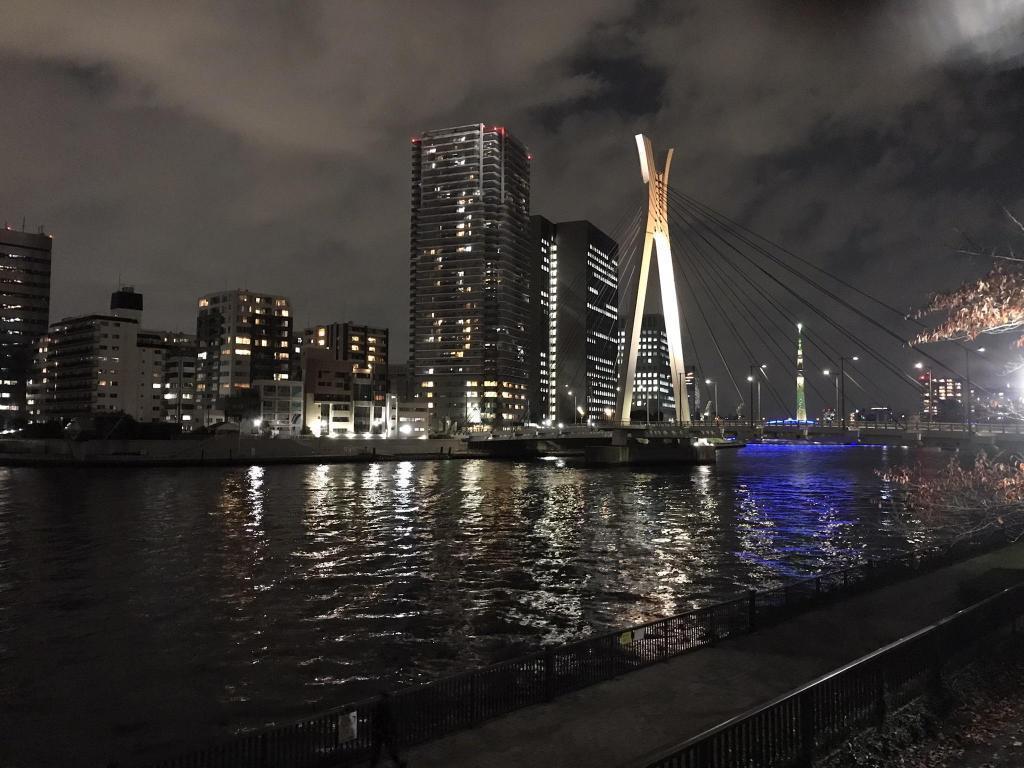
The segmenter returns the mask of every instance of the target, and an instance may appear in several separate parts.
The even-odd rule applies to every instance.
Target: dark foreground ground
[[[823,768],[936,768],[943,766],[962,768],[1007,768],[1024,764],[1024,635],[1016,635],[1001,652],[959,672],[947,681],[946,699],[923,706],[916,706],[895,715],[886,730],[869,732],[851,741],[825,762]]]

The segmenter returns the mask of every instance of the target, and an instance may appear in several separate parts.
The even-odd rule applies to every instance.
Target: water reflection
[[[750,448],[724,457],[718,466],[649,471],[588,469],[562,461],[523,463],[452,461],[119,472],[99,470],[74,477],[81,492],[68,499],[50,472],[0,470],[0,718],[19,739],[0,741],[0,765],[134,762],[145,744],[173,745],[219,736],[227,726],[247,727],[292,717],[387,687],[428,679],[556,642],[679,611],[722,595],[864,556],[883,556],[911,545],[892,519],[900,499],[874,472],[906,458],[907,452],[805,448]],[[122,706],[90,707],[73,692],[101,687]],[[61,747],[39,730],[55,719],[69,724]],[[911,533],[911,542],[927,540],[922,531]]]

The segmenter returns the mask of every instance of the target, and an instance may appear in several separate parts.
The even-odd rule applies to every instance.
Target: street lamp
[[[712,380],[709,378],[705,380],[705,384],[709,386],[713,386],[714,394],[714,417],[717,419],[719,413],[718,402],[718,397],[717,382]]]
[[[840,378],[838,373],[834,376],[836,395],[835,409],[836,413],[833,419],[834,424],[836,415],[837,417],[840,409]],[[826,377],[832,375],[832,370],[827,368],[823,370],[823,373]]]
[[[752,430],[754,426],[754,412],[753,408],[754,398],[754,382],[755,378],[753,374],[754,365],[750,365],[750,369],[751,373],[748,375],[747,380],[750,386],[749,407],[749,424]]]
[[[847,358],[840,356],[840,365],[839,381],[840,393],[841,424],[845,430],[847,424],[847,411],[845,397],[845,362]],[[855,355],[850,358],[853,362],[859,361],[859,356]]]
[[[757,380],[757,416],[759,421],[763,421],[762,411],[761,388],[761,381],[759,377]],[[767,364],[760,364],[759,371],[766,380],[767,377],[764,369],[767,367]]]
[[[567,393],[568,395],[573,397],[574,405],[574,424],[578,423],[577,422],[577,413],[578,407],[577,402],[577,398],[572,390],[568,390]]]

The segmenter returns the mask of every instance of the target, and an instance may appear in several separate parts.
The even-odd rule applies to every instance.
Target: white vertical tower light
[[[803,361],[802,340],[802,323],[797,323],[798,336],[796,370],[796,420],[802,422],[807,421],[805,390],[805,382]]]
[[[648,185],[649,201],[636,304],[626,360],[626,374],[620,394],[620,422],[629,424],[633,399],[637,358],[649,276],[652,248],[656,251],[662,303],[669,353],[677,421],[682,424],[691,420],[689,405],[684,385],[680,384],[685,374],[681,329],[670,243],[667,200],[668,182],[673,150],[668,149],[663,170],[658,172],[655,166],[651,140],[640,133],[636,138],[643,180]]]

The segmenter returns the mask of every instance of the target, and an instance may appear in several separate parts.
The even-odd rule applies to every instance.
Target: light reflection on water
[[[928,540],[925,531],[906,532],[891,525],[892,492],[874,471],[917,454],[866,448],[760,446],[724,455],[717,467],[588,470],[563,461],[526,464],[472,461],[137,471],[0,469],[0,732],[20,735],[0,742],[0,764],[54,765],[124,759],[145,746],[158,754],[238,728],[284,719],[396,685],[412,683],[521,653],[543,642],[559,642],[682,610],[718,597],[866,556],[879,557]],[[53,722],[64,723],[62,740],[44,738]],[[942,456],[921,453],[924,460],[938,466]]]

